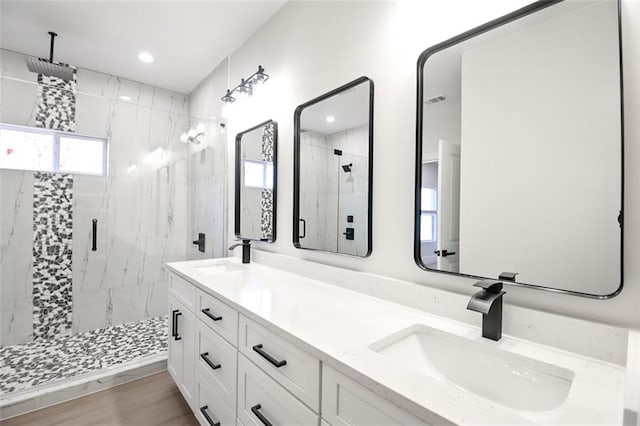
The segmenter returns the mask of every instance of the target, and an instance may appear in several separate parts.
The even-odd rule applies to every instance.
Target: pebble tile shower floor
[[[158,317],[151,319],[124,324],[59,338],[35,341],[20,345],[16,345],[0,348],[0,395],[21,391],[40,385],[53,383],[148,356],[165,353],[167,349],[167,317]]]

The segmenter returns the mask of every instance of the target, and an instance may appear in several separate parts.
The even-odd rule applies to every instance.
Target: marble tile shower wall
[[[306,146],[301,150],[301,186],[305,188],[300,201],[301,217],[307,219],[307,234],[301,245],[308,247],[322,247],[326,250],[361,256],[367,253],[367,221],[368,159],[367,155],[368,145],[368,126],[362,126],[326,136],[312,131],[302,132],[301,143]],[[354,227],[355,240],[346,240],[342,235],[346,227]],[[352,164],[352,171],[348,173],[343,172],[340,165]],[[341,156],[334,155],[334,148],[343,151]],[[353,222],[347,222],[347,216],[353,216]],[[306,190],[313,187],[316,191]],[[320,209],[316,206],[326,206]]]
[[[73,183],[73,333],[164,315],[167,311],[167,276],[162,266],[166,261],[187,259],[188,174],[188,148],[178,140],[189,124],[189,109],[187,96],[105,74],[79,69],[77,79],[76,133],[109,137],[109,177],[75,175]],[[33,227],[33,172],[0,170],[0,187],[3,193],[0,208],[0,346],[23,343],[33,338],[33,316],[32,294],[33,266],[31,262]],[[22,55],[0,49],[1,77],[0,121],[7,123],[34,126],[37,109],[36,75],[27,71]],[[91,221],[98,218],[98,246],[95,252],[91,250]],[[130,101],[121,100],[120,96],[129,96]]]
[[[194,125],[202,123],[206,126],[205,138],[200,145],[189,144],[188,180],[189,184],[188,196],[187,233],[191,238],[187,245],[187,259],[200,259],[233,255],[227,251],[227,224],[226,220],[228,212],[227,197],[227,173],[233,173],[234,159],[229,157],[234,153],[227,150],[228,128],[220,126],[226,122],[222,116],[222,102],[216,102],[227,87],[226,65],[221,65],[201,82],[199,86],[189,95],[189,111]],[[205,233],[206,237],[205,253],[200,253],[191,241],[196,239],[199,232]]]

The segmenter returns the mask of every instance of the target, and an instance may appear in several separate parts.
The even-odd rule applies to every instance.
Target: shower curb
[[[23,414],[71,400],[167,370],[167,353],[165,353],[153,355],[78,376],[71,379],[59,381],[19,392],[13,393],[9,396],[0,396],[0,420],[5,420]]]

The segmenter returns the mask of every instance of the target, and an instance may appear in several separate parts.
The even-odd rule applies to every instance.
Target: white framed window
[[[430,188],[423,188],[421,190],[421,207],[420,230],[420,236],[421,242],[435,242],[437,239],[437,190]]]
[[[46,129],[0,123],[0,168],[9,169],[55,172],[107,176],[108,143],[106,138],[102,138]]]
[[[244,160],[244,187],[250,187],[266,189],[273,189],[273,162],[268,162],[252,160]]]

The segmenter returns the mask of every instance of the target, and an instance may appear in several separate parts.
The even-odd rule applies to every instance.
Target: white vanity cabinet
[[[333,426],[398,425],[414,426],[427,424],[349,378],[329,367],[324,366],[323,370],[322,409],[322,418]]]
[[[170,309],[170,330],[168,370],[202,426],[271,426],[302,425],[307,426],[424,425],[424,423],[335,370],[321,363],[319,359],[273,330],[267,321],[257,321],[239,312],[216,297],[214,291],[206,292],[172,273],[169,299]]]
[[[194,407],[195,385],[194,362],[194,345],[195,323],[195,316],[193,312],[187,308],[185,304],[174,295],[170,293],[169,300],[169,342],[168,346],[169,350],[167,366],[168,371],[179,388],[185,399],[192,408]]]

